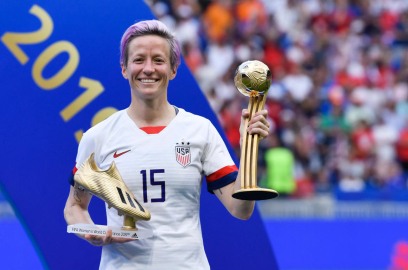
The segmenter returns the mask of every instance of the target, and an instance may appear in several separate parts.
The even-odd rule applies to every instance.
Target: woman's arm
[[[89,214],[88,209],[89,204],[92,197],[92,194],[86,194],[82,191],[78,190],[71,186],[69,196],[66,203],[64,210],[64,216],[66,221],[68,225],[71,225],[79,223],[94,224]],[[76,234],[81,238],[85,239],[83,234]]]
[[[236,191],[241,189],[240,177],[241,171],[240,169],[238,175],[236,181],[228,185],[213,191],[219,199],[230,213],[236,218],[246,220],[250,218],[253,212],[255,204],[255,201],[249,201],[239,200],[232,197],[232,194]],[[258,134],[261,140],[269,135],[269,124],[266,119],[267,115],[267,110],[263,110],[256,113],[253,118],[249,121],[247,130],[249,134]],[[242,112],[240,131],[241,137],[241,146],[244,130],[244,125],[245,119],[249,117],[249,112],[245,108]]]
[[[69,196],[66,203],[64,210],[64,216],[66,221],[68,225],[71,225],[79,223],[94,224],[89,214],[88,209],[89,204],[92,197],[92,194],[87,194],[82,191],[78,190],[71,186]],[[98,246],[102,246],[117,243],[123,243],[127,242],[134,241],[133,239],[128,239],[122,238],[112,237],[112,230],[108,229],[106,236],[100,236],[84,234],[75,234],[79,237],[87,241],[93,245]]]

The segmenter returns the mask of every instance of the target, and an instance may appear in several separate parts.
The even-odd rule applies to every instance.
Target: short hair
[[[161,22],[157,20],[146,20],[134,24],[127,29],[123,35],[121,40],[120,51],[120,60],[126,68],[129,55],[128,50],[129,45],[130,41],[137,37],[149,35],[155,35],[159,36],[163,38],[169,43],[170,51],[170,63],[172,69],[177,69],[181,62],[180,57],[180,48],[179,43],[174,34]]]

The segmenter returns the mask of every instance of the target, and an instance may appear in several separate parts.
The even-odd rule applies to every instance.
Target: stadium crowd
[[[159,20],[175,31],[180,43],[184,59],[218,117],[233,148],[239,157],[239,130],[241,110],[248,106],[248,99],[240,94],[235,88],[233,80],[235,70],[243,61],[259,59],[270,67],[273,80],[266,104],[269,113],[272,135],[261,142],[258,173],[261,180],[260,185],[276,189],[281,193],[293,197],[309,197],[318,192],[338,191],[352,193],[368,190],[406,190],[408,174],[408,0],[218,0],[214,1],[194,0],[146,0]]]

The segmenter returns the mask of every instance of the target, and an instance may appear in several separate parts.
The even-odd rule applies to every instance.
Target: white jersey
[[[153,229],[153,237],[123,244],[116,244],[103,247],[100,269],[210,269],[204,250],[199,216],[201,186],[204,174],[206,176],[209,192],[235,181],[237,170],[222,139],[210,121],[180,109],[179,112],[169,125],[157,134],[149,134],[137,127],[124,110],[118,112],[86,132],[80,143],[76,162],[78,167],[93,151],[98,168],[107,169],[114,161],[124,181],[130,190],[136,197],[151,213],[151,221],[137,221],[137,228]],[[114,208],[109,209],[106,207],[108,226],[122,226],[123,220]]]

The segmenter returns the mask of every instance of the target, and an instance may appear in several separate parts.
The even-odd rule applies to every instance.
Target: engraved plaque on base
[[[112,237],[116,237],[132,239],[139,240],[148,238],[153,236],[153,231],[144,229],[132,230],[125,230],[120,227],[109,226],[89,224],[78,223],[73,225],[68,225],[67,230],[68,233],[72,233],[85,234],[94,235],[105,236],[109,228],[112,230]]]

